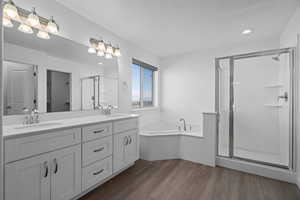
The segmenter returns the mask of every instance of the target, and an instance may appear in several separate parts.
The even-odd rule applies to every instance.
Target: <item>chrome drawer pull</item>
[[[123,143],[126,147],[128,144],[128,140],[129,142],[128,136],[125,136]]]
[[[46,178],[48,175],[48,165],[46,160],[43,165],[44,165],[44,170],[45,172],[43,177]]]
[[[104,169],[99,170],[101,171],[95,172],[94,171],[93,175],[97,175],[101,174],[104,170]]]
[[[133,143],[132,142],[132,139],[130,135],[129,137],[129,144]]]
[[[100,152],[104,150],[104,147],[102,147],[93,151],[96,153],[97,152]]]
[[[100,130],[99,130],[92,132],[95,134],[104,132],[104,129]]]

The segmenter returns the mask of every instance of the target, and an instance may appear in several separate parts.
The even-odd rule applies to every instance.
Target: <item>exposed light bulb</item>
[[[32,28],[26,24],[22,23],[18,28],[18,30],[24,33],[32,34],[33,32]]]
[[[88,53],[92,54],[96,53],[96,49],[93,47],[89,47],[88,52]]]
[[[30,13],[27,19],[27,21],[31,26],[35,27],[40,26],[40,23],[39,18],[35,10],[35,9],[34,7],[31,13]]]
[[[46,27],[46,30],[51,33],[53,34],[57,34],[58,32],[58,27],[56,23],[53,18],[52,16],[48,23]]]
[[[242,31],[242,34],[247,35],[247,34],[251,34],[252,32],[252,30],[250,29],[246,29]]]
[[[120,49],[119,48],[115,48],[114,50],[114,54],[116,57],[120,57],[121,55]]]
[[[108,46],[107,44],[106,53],[111,54],[113,54],[113,49],[110,43]]]
[[[103,40],[102,40],[98,42],[98,49],[101,51],[105,51],[106,49],[105,44]]]
[[[49,34],[45,31],[39,30],[37,34],[37,38],[38,37],[42,39],[50,39],[50,38]]]
[[[105,54],[103,51],[97,51],[97,56],[103,57]]]
[[[17,8],[13,2],[13,1],[10,0],[4,5],[3,10],[4,14],[10,18],[13,19],[15,19],[19,17]]]
[[[3,21],[2,22],[5,27],[10,27],[8,28],[13,27],[13,23],[12,22],[9,18],[5,17],[3,17]]]
[[[105,56],[106,59],[112,59],[112,54],[108,53],[106,53]]]

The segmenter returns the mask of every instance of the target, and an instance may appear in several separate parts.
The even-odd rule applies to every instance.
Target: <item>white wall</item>
[[[300,138],[299,134],[300,128],[300,123],[299,119],[300,115],[299,103],[300,85],[299,76],[300,78],[299,61],[300,56],[299,51],[299,45],[300,23],[300,7],[298,7],[283,31],[280,40],[280,46],[283,47],[297,47],[297,52],[296,59],[297,57],[296,68],[296,76],[297,74],[296,83],[297,86],[296,91],[296,102],[298,103],[296,106],[296,120],[295,118],[296,126],[296,160],[297,182],[299,189],[300,187]]]
[[[171,121],[177,120],[182,117],[186,119],[188,123],[197,124],[202,124],[202,112],[207,112],[214,111],[215,101],[215,68],[214,59],[217,57],[263,50],[279,48],[279,38],[272,38],[254,42],[245,37],[247,42],[228,47],[224,47],[217,49],[210,49],[203,51],[195,52],[183,55],[166,58],[161,61],[161,109],[162,111],[161,116],[164,120]]]

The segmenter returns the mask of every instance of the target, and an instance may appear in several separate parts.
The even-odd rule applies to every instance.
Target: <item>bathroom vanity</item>
[[[5,194],[5,200],[64,200],[77,199],[130,166],[138,159],[138,115],[114,114],[106,116],[104,115],[98,115],[72,118],[45,122],[32,125],[12,125],[4,126]]]

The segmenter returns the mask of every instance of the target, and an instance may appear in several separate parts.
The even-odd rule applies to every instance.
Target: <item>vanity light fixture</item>
[[[99,50],[104,52],[105,50],[106,52],[106,47],[104,41],[102,40],[101,39],[98,43],[98,48]]]
[[[52,16],[47,25],[46,28],[47,31],[53,34],[57,34],[58,32],[58,26],[55,21],[54,22],[53,16]]]
[[[18,10],[17,8],[12,0],[9,0],[3,7],[3,11],[4,15],[5,15],[10,18],[12,19],[16,19],[20,16],[18,14]]]
[[[119,57],[121,56],[121,53],[119,47],[115,48],[114,49],[114,56]]]
[[[34,33],[33,32],[32,28],[28,25],[23,23],[22,22],[18,28],[18,30],[24,33],[30,34]]]
[[[106,53],[105,56],[106,59],[112,59],[112,54],[108,53]]]
[[[40,26],[40,23],[39,18],[35,10],[35,8],[33,8],[31,13],[29,14],[27,19],[28,23],[29,24],[34,27]]]
[[[98,50],[97,52],[97,56],[103,57],[105,54],[103,51]]]
[[[106,53],[111,54],[113,54],[113,46],[112,48],[111,44],[108,44],[106,48]]]
[[[246,29],[242,31],[243,36],[244,35],[247,35],[252,33],[252,30],[250,29]]]
[[[89,47],[88,52],[88,53],[93,54],[97,52],[95,48],[93,47]]]
[[[3,24],[5,27],[9,27],[9,28],[13,27],[13,24],[11,20],[7,17],[3,17]]]
[[[20,24],[18,28],[21,32],[33,34],[35,29],[36,32],[37,30],[37,37],[44,39],[50,39],[50,37],[49,33],[54,34],[58,34],[59,30],[59,28],[57,24],[52,17],[49,19],[39,16],[34,8],[30,11],[16,6],[12,0],[7,0],[9,1],[4,2],[3,9],[3,26],[8,27],[13,27],[13,25],[12,21],[15,21]]]
[[[37,34],[37,38],[38,37],[42,39],[50,39],[50,37],[48,33],[48,32],[40,30],[39,30]]]
[[[114,57],[112,56],[117,57],[121,56],[121,52],[119,46],[115,47],[113,47],[111,43],[106,43],[102,40],[103,39],[99,40],[93,38],[90,38],[89,43],[90,41],[90,47],[88,48],[88,52],[91,53],[96,53],[93,51],[96,51],[97,55],[98,56],[102,57],[103,56],[107,59],[111,59]]]

